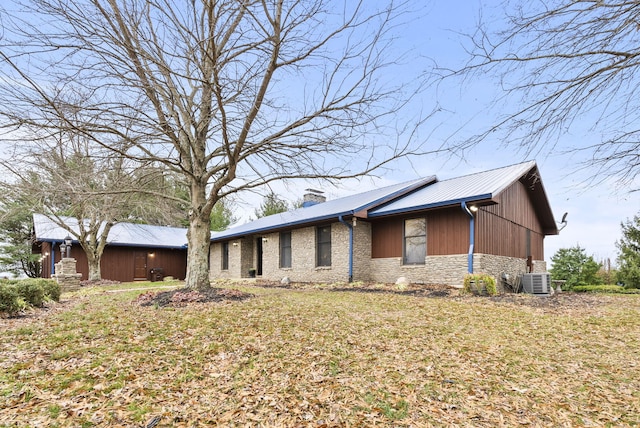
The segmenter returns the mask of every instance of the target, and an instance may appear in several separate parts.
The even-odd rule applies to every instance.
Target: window
[[[291,236],[291,232],[280,232],[280,268],[291,268],[292,263],[291,261],[292,257]]]
[[[321,226],[316,229],[316,244],[317,262],[317,266],[331,266],[331,228],[330,224],[325,226]]]
[[[404,264],[424,264],[426,256],[426,221],[423,217],[418,219],[413,219],[405,220],[404,227]]]
[[[222,246],[221,251],[222,249],[222,265],[221,269],[224,270],[228,270],[229,268],[229,244],[228,242],[224,242],[220,245]]]

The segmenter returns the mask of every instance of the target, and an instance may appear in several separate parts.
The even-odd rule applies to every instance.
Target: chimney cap
[[[307,188],[306,190],[305,188],[305,191],[318,194],[321,194],[325,193],[323,191],[311,188]]]

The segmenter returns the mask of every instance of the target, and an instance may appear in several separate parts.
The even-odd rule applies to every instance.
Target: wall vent
[[[549,273],[528,273],[524,274],[523,273],[522,282],[524,292],[531,294],[542,295],[548,295],[550,291],[551,282]]]

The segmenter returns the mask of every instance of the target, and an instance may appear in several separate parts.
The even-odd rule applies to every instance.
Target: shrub
[[[53,280],[43,279],[24,279],[22,280],[0,280],[0,312],[4,313],[10,316],[30,307],[42,307],[46,301],[59,301],[61,292],[59,284]]]
[[[640,289],[626,289],[626,288],[614,285],[577,285],[579,286],[574,286],[572,291],[576,292],[597,293],[608,293],[631,294],[640,294]]]
[[[16,283],[15,286],[20,296],[30,305],[36,307],[42,307],[44,303],[45,299],[45,292],[43,286],[36,280],[21,280]]]
[[[47,279],[37,279],[36,281],[41,285],[44,291],[45,295],[45,299],[48,300],[58,302],[60,301],[61,291],[61,287],[56,281]]]
[[[468,293],[479,294],[484,294],[486,291],[486,294],[493,296],[498,294],[495,278],[489,275],[485,274],[467,274],[464,279],[463,290]]]
[[[28,306],[13,284],[6,282],[2,282],[0,285],[0,313],[4,313],[11,316],[23,310]]]

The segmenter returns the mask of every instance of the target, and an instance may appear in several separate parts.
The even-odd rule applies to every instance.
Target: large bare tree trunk
[[[93,257],[88,254],[87,260],[88,262],[88,281],[101,281],[101,269],[100,265],[101,259],[100,257]]]
[[[185,282],[187,287],[202,290],[210,287],[209,274],[209,244],[211,236],[209,218],[202,215],[192,215],[189,220],[188,239],[188,258],[189,262],[187,268],[186,280]]]

